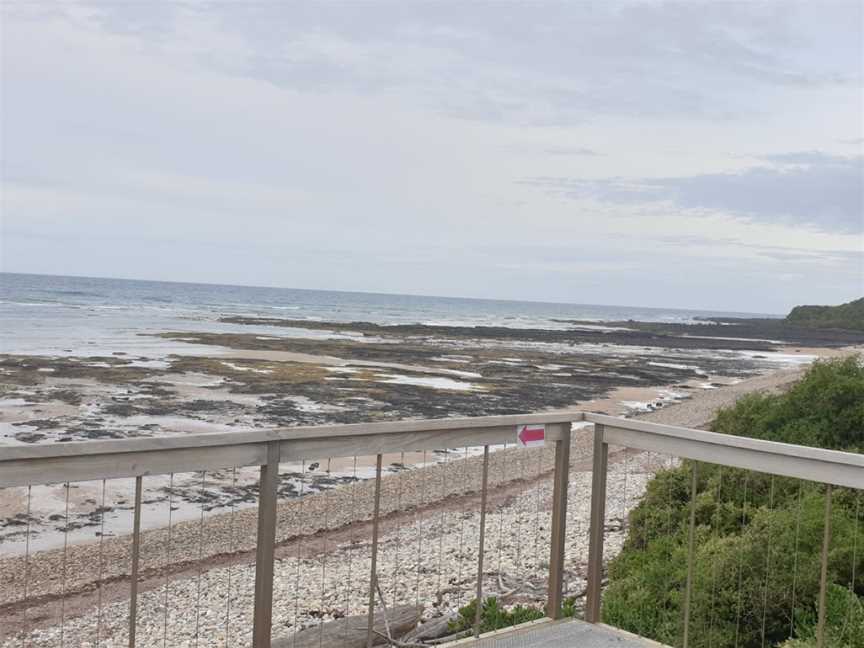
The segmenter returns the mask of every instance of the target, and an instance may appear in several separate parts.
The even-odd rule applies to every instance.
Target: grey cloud
[[[776,239],[741,219],[718,218],[692,238],[679,220],[625,229],[510,185],[514,177],[582,173],[635,176],[594,181],[551,177],[532,180],[541,188],[568,196],[596,196],[611,203],[605,213],[633,214],[629,205],[709,206],[763,220],[858,232],[860,163],[811,150],[749,158],[754,169],[681,178],[684,162],[702,169],[721,158],[755,150],[840,146],[839,139],[862,134],[849,106],[858,91],[847,83],[860,79],[861,7],[809,3],[569,2],[535,4],[389,3],[214,3],[180,0],[153,7],[140,3],[6,3],[4,7],[4,170],[3,269],[332,288],[612,303],[651,303],[784,311],[793,303],[845,301],[860,292],[861,255],[753,245],[799,241],[800,235],[778,228]],[[799,274],[801,281],[777,282],[780,275]]]
[[[813,151],[762,156],[781,164],[755,167],[735,173],[717,173],[682,177],[590,180],[559,178],[533,178],[525,182],[571,198],[592,198],[611,202],[632,204],[667,201],[685,209],[706,209],[723,211],[746,217],[755,221],[811,226],[821,230],[848,233],[864,233],[864,157],[841,157]]]
[[[752,246],[763,256],[784,262],[807,263],[823,265],[829,263],[849,267],[860,266],[864,260],[864,252],[860,252],[841,250],[820,250],[790,249],[773,246]]]
[[[745,248],[754,252],[763,257],[783,261],[805,264],[824,264],[845,265],[851,267],[864,263],[864,249],[857,251],[830,249],[814,249],[786,247],[758,244],[736,237],[720,236],[709,237],[692,235],[680,235],[676,236],[657,236],[654,240],[672,246],[686,248],[702,247],[709,248],[715,248],[721,245],[732,246],[740,249]]]
[[[838,165],[842,166],[847,164],[851,161],[850,158],[832,155],[818,151],[813,150],[809,151],[802,151],[765,155],[761,157],[762,160],[782,164],[821,165]]]
[[[550,155],[571,156],[579,156],[594,157],[602,155],[602,154],[594,150],[588,148],[556,146],[557,147],[549,147],[544,150],[545,153]]]
[[[762,86],[818,87],[859,82],[863,71],[854,63],[837,70],[836,60],[824,61],[810,44],[795,36],[802,23],[819,26],[823,16],[845,15],[830,35],[838,52],[851,54],[839,60],[855,60],[862,34],[846,11],[824,6],[816,20],[805,3],[786,3],[782,8],[766,3],[618,2],[547,2],[541,10],[530,4],[487,5],[446,2],[407,5],[391,2],[327,5],[298,2],[288,12],[278,3],[162,3],[159,11],[143,11],[133,3],[92,3],[96,19],[105,31],[158,38],[171,30],[178,15],[202,22],[212,21],[246,47],[241,57],[231,57],[229,72],[304,91],[324,92],[339,89],[365,93],[404,91],[415,102],[448,115],[471,119],[555,126],[579,123],[602,113],[660,117],[695,116],[713,119],[727,119],[760,110],[746,88]],[[205,64],[220,65],[203,52]]]

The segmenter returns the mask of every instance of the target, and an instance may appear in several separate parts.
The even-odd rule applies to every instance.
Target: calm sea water
[[[68,355],[106,355],[118,351],[150,357],[189,350],[189,345],[168,342],[141,334],[165,331],[259,332],[273,336],[275,328],[231,325],[218,322],[225,315],[259,316],[330,321],[365,321],[385,324],[408,323],[505,326],[519,328],[565,329],[568,325],[558,320],[629,320],[672,322],[692,322],[703,316],[754,316],[744,313],[490,300],[236,286],[0,273],[0,351],[7,353]],[[280,335],[298,334],[282,328]]]

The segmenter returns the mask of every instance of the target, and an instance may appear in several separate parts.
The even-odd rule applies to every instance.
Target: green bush
[[[801,326],[820,328],[832,328],[858,330],[864,330],[864,297],[853,301],[835,306],[797,306],[791,310],[785,319],[790,323]]]
[[[794,636],[793,648],[808,646],[815,627],[826,490],[823,485],[700,463],[697,470],[694,584],[691,605],[690,646],[777,646]],[[673,646],[681,644],[686,579],[692,461],[684,461],[680,467],[658,473],[648,485],[645,496],[630,515],[628,536],[622,551],[609,565],[610,584],[604,596],[603,613],[605,622]],[[864,445],[864,368],[857,358],[816,363],[794,387],[782,395],[750,395],[717,415],[713,428],[716,432],[859,452]],[[862,639],[850,640],[849,627],[857,627],[864,587],[864,540],[862,495],[846,489],[832,490],[832,538],[829,557],[829,579],[832,585],[828,610],[831,642],[860,648]],[[857,610],[842,628],[843,610]]]
[[[827,591],[826,610],[825,648],[864,648],[864,602],[847,588],[832,583]],[[792,639],[782,644],[782,648],[816,648],[815,623],[811,620],[810,624],[805,625],[801,630],[799,638]]]
[[[481,614],[480,632],[484,633],[536,620],[544,617],[544,611],[534,607],[518,605],[508,610],[500,606],[496,596],[484,599]],[[475,624],[477,599],[475,598],[467,605],[459,609],[457,618],[448,624],[450,632],[455,633],[473,628]]]

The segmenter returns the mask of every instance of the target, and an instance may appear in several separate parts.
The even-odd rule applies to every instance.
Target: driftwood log
[[[272,648],[331,648],[367,648],[367,628],[368,620],[366,615],[357,615],[336,620],[303,630],[295,635],[272,640]],[[399,637],[409,632],[418,624],[423,610],[422,606],[405,605],[387,609],[387,622],[393,637]],[[386,645],[386,630],[384,612],[376,611],[374,619],[374,628],[377,633],[374,637],[374,645]]]
[[[449,623],[457,618],[456,613],[450,613],[430,620],[408,631],[401,639],[403,641],[407,643],[434,640],[445,636],[450,633],[449,628]]]

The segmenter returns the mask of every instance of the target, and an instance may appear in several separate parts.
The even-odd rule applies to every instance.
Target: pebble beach
[[[475,596],[479,526],[480,457],[457,449],[388,474],[382,482],[382,530],[378,561],[379,580],[386,605],[419,602],[425,619],[451,613]],[[143,578],[138,601],[138,646],[251,645],[251,618],[254,577],[255,509],[246,508],[143,532],[141,554]],[[279,502],[275,578],[274,637],[366,611],[368,593],[373,481],[359,480],[327,490]],[[0,604],[5,610],[1,646],[54,646],[62,635],[65,645],[118,646],[127,643],[129,537],[106,537],[96,542],[32,554],[27,561],[15,556],[0,560]],[[506,594],[512,602],[536,603],[544,597],[550,517],[552,449],[526,449],[499,448],[490,455],[490,500],[487,507],[483,586],[486,595]],[[590,487],[591,428],[581,425],[574,428],[570,478],[565,589],[569,595],[578,595],[584,586]],[[606,557],[612,557],[623,542],[627,512],[635,505],[652,473],[675,463],[671,458],[613,448],[608,486]],[[698,393],[675,405],[642,415],[648,420],[692,427],[706,427],[716,411],[751,391],[784,389],[800,374],[801,369],[787,369]],[[32,596],[43,596],[44,603],[26,611],[15,604],[25,590]],[[74,593],[64,604],[54,599],[59,592]]]

